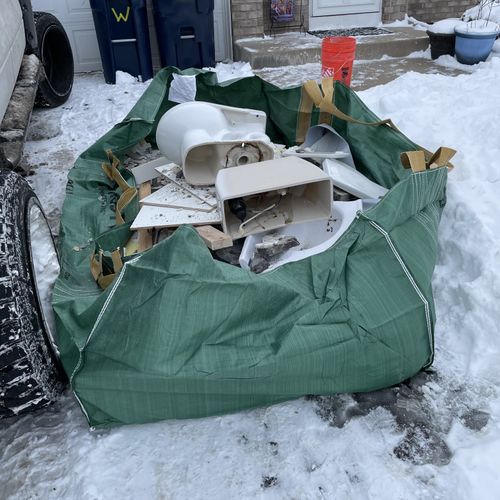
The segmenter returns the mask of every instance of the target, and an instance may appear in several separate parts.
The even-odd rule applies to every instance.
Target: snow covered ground
[[[102,433],[90,433],[84,417],[69,392],[54,406],[25,417],[0,421],[0,497],[8,499],[43,498],[87,499],[238,498],[397,499],[496,499],[500,490],[500,220],[500,83],[500,58],[493,58],[470,74],[451,76],[408,73],[389,84],[362,92],[361,97],[380,117],[389,117],[412,139],[432,151],[442,144],[457,149],[456,167],[449,177],[448,202],[440,228],[440,255],[433,282],[437,308],[436,355],[433,374],[422,374],[398,388],[365,395],[306,398],[266,408],[220,417],[116,428]],[[105,85],[100,74],[77,77],[72,97],[63,108],[35,112],[24,161],[36,171],[30,180],[56,227],[64,192],[66,174],[76,156],[125,115],[146,87],[123,76],[118,86]]]

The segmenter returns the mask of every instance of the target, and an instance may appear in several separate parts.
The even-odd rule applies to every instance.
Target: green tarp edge
[[[402,134],[387,127],[371,127],[334,121],[333,125],[349,141],[358,169],[391,190],[373,209],[361,214],[330,251],[290,264],[260,276],[215,260],[194,230],[187,226],[142,255],[127,262],[117,279],[106,291],[99,290],[90,273],[90,259],[98,241],[100,246],[122,244],[128,236],[128,225],[114,229],[114,208],[120,192],[100,169],[109,148],[119,157],[145,137],[152,141],[159,118],[172,104],[166,97],[174,68],[162,69],[126,118],[80,156],[69,174],[60,230],[61,270],[53,295],[61,359],[90,425],[94,427],[211,415],[275,403],[307,394],[368,391],[398,383],[432,362],[435,317],[431,281],[437,254],[437,229],[445,201],[446,167],[415,174],[401,168],[399,153],[420,148]],[[188,73],[197,75],[197,99],[229,105],[261,109],[268,114],[268,133],[274,141],[294,145],[301,88],[283,90],[254,77],[218,86],[215,74],[195,70]],[[344,112],[364,121],[378,120],[349,88],[338,84],[335,93],[335,104]],[[126,209],[125,218],[129,223],[138,211],[136,202]],[[311,125],[318,121],[318,112],[313,112]]]

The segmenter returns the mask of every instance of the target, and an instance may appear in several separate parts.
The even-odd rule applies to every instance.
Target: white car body
[[[14,88],[22,61],[25,48],[25,36],[24,27],[21,9],[18,0],[2,0],[2,11],[0,17],[0,124],[4,116]]]

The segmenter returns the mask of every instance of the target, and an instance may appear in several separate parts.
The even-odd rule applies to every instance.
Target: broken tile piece
[[[185,224],[198,225],[217,224],[221,223],[221,219],[219,211],[215,210],[211,212],[204,212],[196,210],[190,210],[167,207],[143,206],[140,210],[136,218],[132,224],[131,229],[134,230],[152,228],[175,227]]]
[[[141,164],[131,169],[131,171],[134,176],[135,180],[138,185],[151,180],[159,176],[159,172],[157,171],[157,167],[163,166],[168,164],[168,160],[164,157],[160,157],[151,161]]]
[[[166,207],[181,208],[201,211],[206,212],[211,212],[215,210],[215,208],[192,194],[169,180],[168,184],[141,200],[141,204],[151,206]]]
[[[215,187],[211,186],[205,187],[193,186],[185,180],[181,167],[173,163],[171,163],[166,165],[157,167],[156,170],[162,175],[180,187],[206,203],[212,207],[217,207],[217,201],[215,191]]]

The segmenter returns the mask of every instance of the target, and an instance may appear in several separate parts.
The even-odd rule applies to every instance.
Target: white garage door
[[[90,6],[88,0],[32,0],[33,10],[49,12],[56,16],[63,25],[68,35],[74,55],[76,72],[83,72],[101,69],[101,65],[97,41]],[[214,19],[215,47],[215,55],[217,62],[231,57],[230,8],[229,4],[230,0],[215,0]],[[150,6],[151,0],[148,0],[148,10],[153,58],[153,63],[157,68],[159,64],[158,51],[154,31]]]
[[[93,23],[92,15],[88,0],[32,0],[33,10],[49,12],[56,16],[63,25],[68,35],[72,47],[75,63],[75,71],[79,72],[96,70],[101,68],[100,60],[96,36]]]

